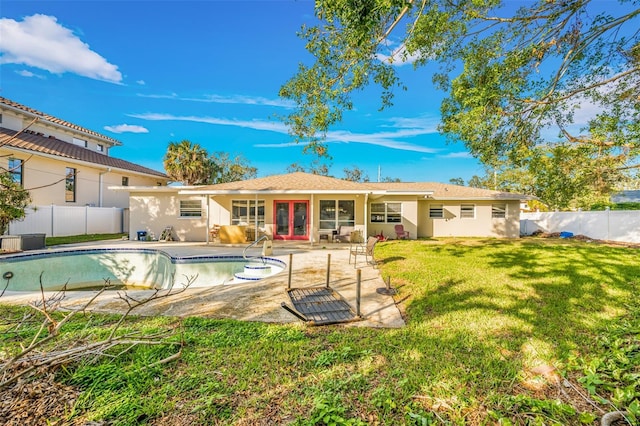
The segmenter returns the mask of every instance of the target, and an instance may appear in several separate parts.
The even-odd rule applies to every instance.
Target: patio
[[[213,318],[227,318],[245,321],[256,321],[272,323],[304,323],[281,307],[281,303],[291,304],[287,294],[288,268],[277,275],[255,282],[207,287],[190,288],[179,294],[141,306],[132,313],[139,315],[199,316]],[[309,243],[274,241],[272,257],[283,261],[288,265],[291,255],[292,263],[291,288],[303,288],[324,286],[327,278],[327,259],[331,256],[329,285],[336,291],[350,304],[355,307],[356,301],[356,270],[353,265],[348,263],[349,253],[349,244],[329,244],[311,247]],[[392,297],[378,293],[377,289],[386,287],[378,270],[365,263],[364,258],[357,263],[361,271],[361,289],[360,312],[363,320],[343,324],[344,326],[394,328],[404,327],[404,321]],[[77,248],[150,248],[162,250],[173,256],[224,255],[241,255],[246,245],[232,245],[174,242],[146,242],[114,240],[88,244],[79,244],[51,247],[47,251]],[[104,293],[91,306],[93,312],[117,313],[126,306],[114,293]],[[68,292],[64,302],[66,308],[80,307],[89,300],[92,292]],[[0,299],[1,303],[25,304],[34,300],[35,293],[8,292]],[[261,254],[261,246],[252,249],[246,254],[254,256]],[[142,296],[150,291],[138,290],[129,292],[135,296]]]

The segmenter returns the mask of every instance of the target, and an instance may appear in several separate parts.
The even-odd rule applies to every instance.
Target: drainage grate
[[[361,319],[356,316],[351,307],[339,294],[329,288],[323,287],[316,288],[298,288],[287,290],[296,311],[303,320],[308,321],[316,325],[328,324],[353,321]],[[290,310],[287,306],[283,304],[284,308]]]

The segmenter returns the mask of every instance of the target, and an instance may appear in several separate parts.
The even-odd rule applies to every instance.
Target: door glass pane
[[[307,234],[307,202],[303,203],[294,203],[294,221],[293,219],[294,227],[294,236],[303,236]]]
[[[289,203],[282,203],[278,202],[276,205],[276,235],[289,235]]]

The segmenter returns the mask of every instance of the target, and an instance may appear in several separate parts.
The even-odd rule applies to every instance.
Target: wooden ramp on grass
[[[283,302],[281,306],[288,311],[300,319],[311,325],[324,325],[349,322],[361,320],[362,318],[356,314],[350,305],[344,300],[340,294],[328,287],[310,287],[306,288],[293,288],[286,290],[293,305],[293,308]]]

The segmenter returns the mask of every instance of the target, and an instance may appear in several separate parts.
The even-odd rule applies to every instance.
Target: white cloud
[[[56,17],[39,14],[35,14],[24,18],[21,22],[12,19],[4,18],[0,19],[0,32],[2,36],[2,42],[0,46],[0,63],[24,64],[33,67],[43,69],[56,74],[73,73],[90,78],[119,84],[122,80],[122,76],[117,67],[95,52],[90,49],[89,45],[83,42],[70,30],[59,24]]]
[[[143,80],[138,80],[135,82],[139,85],[146,85],[146,82]]]
[[[33,73],[33,72],[26,70],[20,70],[15,72],[17,73],[17,74],[24,77],[30,78],[34,78],[45,79],[45,77],[41,75]]]
[[[373,133],[356,133],[340,130],[327,132],[326,143],[357,143],[387,147],[391,149],[427,153],[435,153],[440,150],[421,145],[405,142],[398,139],[436,133],[432,127],[418,127]],[[134,118],[153,121],[186,121],[219,125],[232,126],[262,131],[269,131],[288,135],[288,128],[281,122],[254,120],[243,120],[194,116],[180,116],[169,114],[147,113],[145,114],[128,114]],[[269,148],[280,148],[297,145],[293,143],[265,144],[255,144],[254,147]]]
[[[386,55],[381,53],[377,53],[376,56],[377,59],[387,64],[398,67],[406,65],[410,65],[417,61],[420,57],[420,55],[416,53],[412,54],[408,53],[404,44],[403,44],[393,49],[390,45],[388,46],[392,49],[389,55]]]
[[[118,124],[120,125],[108,126],[104,126],[104,130],[110,131],[114,133],[149,133],[148,129],[142,126],[125,124]]]
[[[167,95],[156,95],[152,94],[148,95],[144,94],[137,94],[141,97],[160,99],[171,99],[183,101],[210,103],[233,104],[264,106],[270,106],[286,108],[292,108],[296,105],[292,101],[276,98],[272,99],[256,96],[235,95],[227,96],[212,94],[214,95],[206,95],[202,97],[182,97],[175,93],[172,93]]]
[[[438,155],[438,158],[473,158],[473,157],[470,152],[463,151],[461,152],[451,152],[446,154]]]

